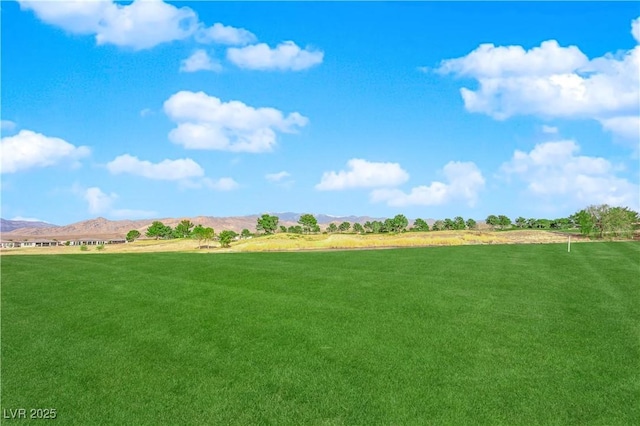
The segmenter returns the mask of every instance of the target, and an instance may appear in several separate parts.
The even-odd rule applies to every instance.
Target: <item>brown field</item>
[[[570,235],[558,232],[525,230],[508,232],[474,231],[461,231],[415,232],[409,232],[398,234],[336,234],[302,235],[285,233],[259,237],[233,242],[230,248],[221,248],[218,242],[212,242],[209,248],[204,247],[199,250],[197,241],[188,239],[164,240],[138,240],[133,243],[106,245],[102,251],[90,245],[88,251],[81,251],[78,246],[39,247],[27,248],[1,249],[0,254],[81,254],[168,252],[188,252],[207,253],[240,252],[292,251],[351,249],[375,249],[407,247],[443,246],[489,244],[519,244],[566,243]],[[589,241],[578,235],[571,235],[572,242]]]

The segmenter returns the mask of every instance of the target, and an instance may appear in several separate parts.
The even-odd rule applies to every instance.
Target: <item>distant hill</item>
[[[2,238],[6,239],[11,238],[15,239],[22,238],[54,238],[59,239],[85,237],[123,238],[131,230],[139,230],[143,236],[152,222],[157,220],[169,226],[174,227],[182,220],[189,220],[196,224],[214,228],[217,232],[224,229],[229,229],[239,232],[244,228],[255,230],[257,216],[251,216],[228,218],[218,218],[202,216],[196,217],[164,218],[135,220],[111,220],[101,217],[79,222],[64,226],[40,228],[24,228],[5,233]]]
[[[0,232],[4,233],[23,228],[37,228],[35,229],[44,228],[48,228],[57,227],[57,225],[50,224],[45,222],[37,221],[14,220],[0,219]]]
[[[206,227],[212,227],[217,232],[224,230],[233,230],[240,233],[245,228],[254,233],[259,215],[249,215],[247,216],[225,217],[199,216],[195,217],[164,218],[135,220],[110,220],[100,217],[63,226],[59,226],[38,222],[20,222],[3,220],[3,239],[14,239],[51,238],[60,239],[84,237],[122,238],[131,230],[137,230],[144,234],[153,221],[157,220],[169,226],[174,227],[181,221],[186,219],[196,224],[200,224]],[[332,222],[338,224],[345,221],[352,223],[358,222],[362,224],[367,221],[384,220],[384,218],[376,218],[364,216],[334,216],[323,214],[314,214],[322,228]],[[289,226],[296,225],[301,213],[286,212],[284,213],[269,213],[279,217],[279,225]],[[5,222],[10,226],[14,223],[27,224],[18,227],[8,228],[5,232]]]
[[[355,223],[357,222],[363,224],[367,221],[371,221],[378,220],[384,221],[386,218],[377,218],[365,216],[335,216],[323,214],[313,214],[316,218],[319,224],[323,225],[324,224],[343,222],[346,221],[351,223]],[[280,221],[286,221],[297,222],[302,214],[301,213],[286,212],[282,213],[269,213],[279,217]]]
[[[50,226],[39,228],[22,228],[3,233],[3,239],[43,238],[68,239],[83,237],[122,238],[131,230],[137,230],[144,234],[153,221],[159,221],[168,226],[174,227],[183,220],[189,220],[195,224],[213,228],[217,232],[224,230],[232,230],[239,232],[246,228],[253,232],[255,231],[258,215],[248,215],[250,216],[227,217],[213,217],[207,216],[129,220],[110,220],[100,217],[63,226]],[[280,220],[280,224],[287,226],[295,225],[295,221]]]

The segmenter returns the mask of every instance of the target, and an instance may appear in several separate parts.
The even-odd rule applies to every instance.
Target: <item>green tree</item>
[[[353,231],[361,234],[365,232],[364,228],[361,224],[356,222],[356,223],[353,224]]]
[[[373,232],[373,228],[372,223],[373,222],[367,221],[363,224],[363,228],[365,229],[365,232]]]
[[[567,229],[571,227],[571,223],[569,218],[557,218],[559,219],[554,219],[551,223],[550,227],[553,229]]]
[[[179,238],[189,238],[191,235],[191,230],[194,226],[194,224],[189,220],[184,219],[175,227],[175,235]]]
[[[211,227],[206,227],[203,232],[204,240],[207,245],[209,248],[209,244],[213,241],[215,234],[214,229]]]
[[[436,220],[432,226],[432,230],[435,231],[441,231],[445,229],[445,224],[443,220]]]
[[[298,222],[302,227],[304,233],[309,233],[315,230],[316,228],[317,223],[317,219],[311,214],[302,214],[299,219]]]
[[[569,227],[571,228],[578,227],[578,213],[574,213],[574,214],[569,216]]]
[[[238,234],[235,232],[231,230],[222,230],[218,235],[218,239],[220,243],[223,248],[227,248],[230,247],[230,244]]]
[[[338,229],[335,223],[330,223],[327,228],[326,231],[330,233],[334,233],[337,232]]]
[[[127,233],[126,237],[126,241],[131,242],[135,241],[137,239],[141,236],[141,233],[137,230],[131,230]]]
[[[241,234],[241,238],[246,239],[252,236],[251,232],[247,229],[246,228],[242,230],[240,236]]]
[[[534,222],[533,228],[538,229],[549,229],[551,226],[551,221],[548,219],[536,219]]]
[[[192,237],[198,241],[198,248],[200,248],[203,240],[204,240],[204,229],[205,229],[201,224],[197,224],[192,231]]]
[[[466,227],[469,229],[477,229],[477,223],[474,219],[470,218],[466,221]]]
[[[291,233],[298,234],[302,234],[303,232],[303,228],[299,225],[294,225],[296,226],[291,226],[288,228],[288,232]]]
[[[162,222],[158,221],[154,221],[151,226],[147,227],[146,236],[151,238],[155,238],[156,240],[160,238],[169,238],[172,232],[172,228],[163,224]]]
[[[453,220],[449,218],[445,218],[444,221],[444,229],[446,230],[450,230],[454,229],[454,222]]]
[[[391,232],[404,232],[409,223],[407,217],[402,214],[397,214],[392,220],[392,227]]]
[[[625,207],[611,207],[605,204],[600,205],[592,205],[582,210],[575,215],[577,220],[580,231],[583,235],[594,236],[599,238],[608,237],[631,237],[633,234],[634,227],[638,222],[638,213]]]
[[[497,216],[495,215],[489,215],[486,219],[485,221],[487,225],[489,225],[493,228],[499,226],[499,221]]]
[[[581,234],[588,236],[594,235],[603,236],[603,230],[601,226],[601,219],[604,213],[605,205],[599,206],[592,205],[584,209],[577,213],[578,224]]]
[[[413,230],[418,231],[429,231],[429,227],[428,223],[424,220],[420,218],[416,218],[413,225]]]
[[[453,218],[453,229],[458,230],[464,230],[466,227],[465,222],[463,218],[459,216]]]
[[[392,218],[387,218],[383,223],[380,232],[393,232],[394,226],[394,222]]]
[[[384,224],[380,221],[374,220],[371,224],[372,233],[379,233],[384,232]]]
[[[260,218],[257,219],[257,224],[256,228],[258,232],[263,232],[266,234],[272,234],[276,232],[278,225],[279,217],[267,214],[263,214]]]
[[[620,237],[629,238],[633,236],[634,227],[639,221],[639,217],[637,212],[631,210],[626,207],[611,207],[606,213],[602,219],[603,235],[607,237]]]
[[[174,238],[174,230],[171,226],[165,225],[164,230],[162,233],[161,238],[166,239],[170,239]]]
[[[280,232],[285,233],[287,232],[287,230],[286,226],[282,225],[279,226]]]
[[[499,215],[498,218],[498,226],[499,224],[501,230],[511,226],[511,219],[504,215]]]
[[[351,227],[351,225],[349,222],[345,221],[338,226],[339,231],[342,232],[348,232]]]
[[[521,228],[522,228],[526,227],[527,223],[527,221],[524,217],[520,216],[521,217],[516,218],[515,223],[516,227]]]
[[[214,229],[210,227],[206,227],[206,228],[199,224],[199,225],[195,226],[192,232],[192,237],[198,240],[198,248],[202,247],[202,241],[207,242],[207,248],[209,241],[213,240],[214,236]]]

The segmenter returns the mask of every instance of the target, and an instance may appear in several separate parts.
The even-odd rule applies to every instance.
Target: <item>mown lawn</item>
[[[627,425],[640,423],[640,243],[579,243],[568,254],[563,244],[448,247],[367,251],[230,254],[121,254],[41,256],[4,256],[1,260],[1,289],[2,409],[56,408],[58,424],[243,424],[346,424],[350,425],[407,424],[577,424]]]

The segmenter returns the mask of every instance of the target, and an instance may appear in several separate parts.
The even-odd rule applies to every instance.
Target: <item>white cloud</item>
[[[284,171],[280,171],[282,172],[267,174],[265,176],[266,180],[270,182],[279,182],[286,178],[291,176],[289,172]]]
[[[16,123],[12,121],[8,120],[1,120],[0,123],[0,130],[4,130],[11,131],[15,129],[16,127]]]
[[[279,44],[273,49],[263,43],[245,46],[257,42],[257,37],[248,30],[216,23],[210,27],[205,27],[196,14],[190,7],[178,7],[160,0],[136,0],[126,5],[110,0],[77,0],[63,1],[17,0],[22,10],[30,10],[43,22],[61,28],[69,33],[94,36],[98,45],[111,44],[136,50],[149,49],[161,44],[194,37],[197,42],[204,44],[214,43],[231,46],[227,51],[227,58],[239,67],[251,69],[269,70],[273,69],[298,71],[321,63],[324,55],[322,51],[309,48],[302,49],[291,40]],[[219,71],[222,67],[217,61],[213,61],[205,52],[200,50],[182,62],[181,71],[190,72],[201,70]]]
[[[107,212],[111,210],[113,202],[117,198],[117,194],[113,193],[109,194],[104,193],[100,188],[96,187],[89,187],[84,193],[84,198],[86,202],[87,200],[89,213],[94,214],[102,214]]]
[[[148,161],[140,160],[136,157],[128,154],[124,154],[115,158],[115,159],[107,164],[107,169],[113,174],[117,174],[126,173],[156,180],[178,181],[180,187],[187,188],[206,188],[218,191],[230,191],[238,188],[239,184],[233,179],[229,177],[225,177],[218,179],[214,179],[204,176],[204,171],[200,165],[191,159],[187,158],[185,159],[171,160],[166,159],[158,163],[152,163]]]
[[[214,25],[208,28],[201,28],[195,35],[197,41],[204,44],[209,43],[215,43],[229,45],[244,45],[255,42],[257,40],[254,34],[242,28],[237,28],[230,26],[226,26],[220,23],[215,23]]]
[[[452,73],[457,75],[481,79],[523,76],[546,76],[569,73],[587,64],[589,60],[576,46],[562,47],[554,40],[544,41],[540,46],[527,51],[521,46],[496,46],[490,43],[482,44],[475,50],[461,58],[451,59],[443,61],[438,71],[444,73]]]
[[[208,178],[203,178],[203,183],[205,187],[218,191],[230,191],[238,188],[239,184],[233,179],[229,177],[224,177],[216,180]]]
[[[558,128],[553,126],[543,125],[542,128],[542,132],[548,134],[557,134],[558,132]]]
[[[22,0],[18,0],[22,10],[32,10],[40,20],[46,23],[60,27],[69,32],[79,34],[87,34],[96,33],[102,18],[116,5],[111,1],[75,1],[53,2]]]
[[[16,216],[11,219],[13,221],[36,222],[44,222],[43,220],[35,218],[24,217],[20,216]]]
[[[238,101],[223,102],[218,98],[199,92],[181,91],[171,96],[164,104],[164,111],[178,126],[169,133],[170,140],[189,149],[201,149],[259,153],[272,150],[276,143],[277,132],[293,133],[300,127],[306,126],[308,119],[297,112],[291,113],[286,116],[279,110],[272,108],[255,108]]]
[[[446,164],[443,169],[443,173],[446,179],[446,183],[436,181],[427,186],[413,187],[409,193],[396,189],[381,188],[371,192],[371,202],[386,202],[388,206],[400,207],[414,205],[429,206],[445,204],[457,200],[465,200],[469,206],[473,207],[477,201],[478,193],[484,188],[485,180],[477,166],[472,162],[451,162]]]
[[[601,123],[604,129],[613,133],[614,134],[626,139],[637,142],[640,141],[640,116],[622,116],[620,117],[614,117],[601,120]],[[638,148],[637,144],[635,148]]]
[[[149,108],[145,108],[141,110],[139,114],[140,114],[141,117],[145,117],[149,116],[153,114],[153,111]]]
[[[527,50],[520,46],[495,46],[491,44],[483,44],[464,57],[446,60],[441,63],[438,72],[476,79],[480,86],[475,90],[464,88],[460,89],[467,111],[487,114],[500,120],[517,115],[531,115],[548,118],[594,119],[621,137],[629,137],[625,126],[610,125],[611,121],[618,123],[625,117],[640,117],[640,45],[626,52],[589,59],[577,46],[562,47],[554,40],[543,42],[540,46]],[[640,25],[636,19],[633,23],[634,36]]]
[[[131,47],[135,49],[144,49],[153,47],[159,44],[189,37],[197,29],[197,16],[192,10],[186,7],[177,8],[160,0],[138,0],[127,6],[117,5],[115,9],[110,9],[103,19],[96,35],[97,44],[112,44]]]
[[[191,159],[188,158],[184,159],[172,160],[166,159],[158,163],[140,160],[136,157],[128,154],[124,154],[115,158],[115,159],[107,164],[107,169],[113,174],[119,174],[126,173],[140,176],[151,179],[160,180],[169,180],[169,181],[186,179],[194,177],[199,177],[204,175],[204,171],[200,165]]]
[[[198,49],[188,58],[181,62],[180,71],[183,72],[194,72],[203,70],[210,71],[214,71],[218,72],[222,70],[221,64],[211,58],[206,51],[202,49]]]
[[[281,188],[290,189],[292,188],[295,182],[293,179],[287,179],[291,177],[291,174],[286,171],[280,171],[282,172],[266,174],[265,179],[270,182],[275,184]]]
[[[32,168],[50,166],[61,162],[65,160],[70,160],[75,161],[90,154],[90,149],[85,146],[76,147],[62,139],[48,136],[28,130],[22,130],[14,136],[2,137],[0,140],[0,151],[2,152],[1,165],[1,173],[11,173]]]
[[[631,33],[633,37],[636,41],[638,43],[640,43],[640,16],[632,21],[631,28]]]
[[[224,177],[217,179],[213,179],[208,177],[204,177],[200,179],[191,179],[183,180],[179,182],[179,187],[187,189],[198,189],[205,188],[217,191],[229,191],[234,190],[239,188],[240,186],[233,178],[229,177]]]
[[[546,200],[552,205],[578,208],[591,204],[605,204],[626,206],[637,208],[640,196],[639,186],[615,175],[616,167],[604,158],[577,155],[581,147],[571,139],[538,144],[529,153],[516,150],[511,160],[502,165],[501,170],[507,177],[516,176],[526,183],[529,194]]]
[[[296,45],[293,41],[287,41],[279,44],[274,50],[264,43],[238,48],[229,48],[227,51],[227,59],[241,68],[261,70],[290,70],[297,71],[309,68],[315,65],[322,63],[324,55],[322,51],[309,49],[309,48],[302,49]]]
[[[57,2],[19,0],[22,9],[31,10],[44,22],[57,26],[71,33],[95,35],[97,44],[112,44],[131,48],[138,50],[150,48],[162,43],[184,39],[192,35],[198,27],[197,13],[187,7],[178,8],[159,0],[137,0],[127,5],[116,4],[112,1],[71,1]]]
[[[363,159],[352,159],[347,162],[348,171],[343,170],[338,172],[332,171],[323,173],[321,181],[314,187],[319,190],[341,190],[353,188],[368,188],[396,186],[405,182],[409,179],[409,174],[397,163],[370,162]]]
[[[148,210],[122,209],[116,209],[112,207],[118,196],[116,193],[105,193],[98,187],[92,187],[83,189],[76,185],[73,189],[75,193],[80,194],[87,203],[89,213],[99,215],[118,218],[125,218],[129,219],[146,218],[157,216],[157,212]]]

